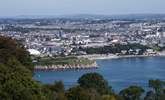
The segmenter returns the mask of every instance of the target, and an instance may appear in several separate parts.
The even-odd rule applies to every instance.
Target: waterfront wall
[[[74,70],[79,69],[93,69],[98,68],[98,66],[96,62],[92,63],[94,64],[83,65],[83,64],[69,65],[65,64],[67,65],[36,65],[35,68],[36,72],[38,70],[44,70],[42,71],[51,70],[63,70],[76,69]]]

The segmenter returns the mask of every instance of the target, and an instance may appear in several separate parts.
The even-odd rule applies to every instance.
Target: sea
[[[148,86],[148,81],[151,79],[159,79],[165,81],[165,57],[134,57],[130,58],[124,58],[112,59],[98,60],[96,61],[99,67],[98,69],[93,69],[79,70],[75,70],[55,71],[36,71],[33,78],[38,81],[39,81],[44,84],[52,84],[56,81],[63,81],[64,84],[66,89],[67,89],[76,85],[78,85],[77,80],[84,74],[92,72],[96,72],[100,74],[108,81],[110,86],[112,86],[113,91],[118,92],[123,89],[129,86],[134,85],[143,87],[145,89],[149,89]]]

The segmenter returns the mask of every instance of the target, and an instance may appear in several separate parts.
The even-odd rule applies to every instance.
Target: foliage
[[[157,46],[152,47],[152,49],[156,51],[161,51],[161,47]]]
[[[146,97],[145,95],[144,100],[155,100],[156,98],[156,96],[154,92],[153,91],[149,91],[148,93],[147,91]]]
[[[147,92],[147,93],[144,99],[147,100],[165,100],[165,90],[164,92],[165,86],[165,82],[157,79],[158,80],[149,80],[149,87],[150,87],[155,91],[151,91]]]
[[[56,99],[54,100],[68,100],[66,96],[65,97],[65,93],[57,93],[56,95]]]
[[[139,54],[139,55],[144,53],[146,50],[147,49],[151,47],[141,45],[139,44],[126,44],[128,45],[114,44],[116,45],[107,46],[96,48],[91,47],[89,48],[81,48],[79,49],[88,53],[86,54],[106,54],[111,53],[116,54],[117,53],[121,53],[122,50],[126,50],[127,52],[128,55],[130,53],[128,51],[131,49],[135,51],[137,50],[135,49],[140,49]]]
[[[17,41],[10,38],[0,36],[0,100],[44,100],[46,99],[44,94],[42,93],[41,89],[42,89],[41,85],[32,79],[32,74],[33,68],[30,56],[29,54],[22,45],[17,42]]]
[[[93,89],[85,89],[79,86],[75,86],[77,87],[70,88],[67,92],[66,95],[68,99],[69,100],[101,100],[101,98],[99,94],[97,93],[98,92]]]
[[[39,61],[34,64],[39,65],[77,65],[79,64],[82,65],[80,64],[84,65],[93,64],[94,62],[95,61],[84,58],[70,57],[58,57],[56,58],[41,58],[36,60]]]
[[[127,88],[122,90],[121,92],[120,90],[120,95],[124,97],[125,99],[126,100],[140,100],[140,97],[141,95],[144,91],[141,87],[137,86],[131,86]]]
[[[53,84],[52,85],[50,84],[45,85],[45,87],[46,87],[53,92],[62,93],[66,90],[64,90],[64,85],[62,81],[57,81],[59,82],[56,82]]]
[[[103,94],[109,94],[111,92],[111,88],[108,86],[108,82],[103,78],[104,77],[97,73],[88,73],[82,76],[78,79],[78,84],[79,82],[80,86],[87,89],[90,88],[96,89],[98,93]]]
[[[8,60],[9,59],[13,57],[14,57],[23,65],[28,69],[32,71],[33,71],[33,67],[34,69],[31,58],[29,54],[23,46],[24,45],[22,45],[17,41],[7,37],[4,37],[0,36],[0,62],[4,64],[6,64]]]
[[[0,64],[0,91],[0,100],[45,100],[45,98],[41,91],[41,89],[40,85],[36,82],[32,80],[32,76],[30,71],[21,65],[21,63],[14,58],[10,58],[6,63],[6,65],[2,64]]]
[[[164,86],[165,88],[165,82],[157,79],[158,80],[149,80],[149,87],[153,88],[156,94],[157,93],[162,93],[163,92],[162,88],[163,89]]]
[[[45,94],[48,94],[46,95],[48,100],[67,100],[66,96],[65,95],[65,91],[64,86],[62,81],[58,81],[58,82],[53,83],[55,84],[47,84],[43,86],[43,89],[42,89]]]
[[[116,100],[115,96],[111,95],[103,95],[102,100]]]

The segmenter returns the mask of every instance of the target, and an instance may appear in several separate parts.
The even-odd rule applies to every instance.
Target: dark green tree
[[[29,54],[22,45],[20,45],[17,41],[10,38],[0,36],[0,100],[45,100],[45,94],[43,94],[41,85],[37,82],[32,79],[32,75],[33,67],[31,59]]]
[[[68,99],[69,100],[101,100],[101,96],[100,96],[98,92],[97,94],[97,91],[93,89],[85,89],[79,86],[75,86],[77,87],[70,88],[67,92],[66,95]]]
[[[67,100],[66,95],[65,97],[65,92],[64,85],[62,81],[58,81],[53,84],[47,84],[43,86],[43,91],[46,95],[47,93],[47,98],[50,100]]]
[[[96,89],[98,93],[103,94],[107,94],[111,93],[111,87],[108,86],[108,82],[103,78],[103,76],[97,73],[88,73],[82,76],[78,79],[78,84],[79,82],[80,86],[87,89],[90,88]]]
[[[14,57],[23,65],[28,69],[32,71],[33,71],[34,68],[32,62],[31,58],[29,54],[29,52],[27,52],[23,45],[17,41],[13,39],[6,37],[4,37],[0,36],[0,62],[4,64],[6,64],[9,58],[10,59],[12,57]]]
[[[165,82],[157,79],[158,80],[149,80],[149,87],[154,89],[154,92],[158,95],[163,93],[163,89],[165,86]]]
[[[114,95],[103,95],[102,98],[102,100],[117,100]]]
[[[0,100],[45,100],[45,98],[44,94],[42,94],[41,90],[41,86],[36,82],[32,79],[32,75],[30,71],[21,65],[21,63],[14,58],[10,58],[7,62],[6,65],[2,64],[0,64]]]
[[[68,99],[69,100],[89,100],[89,96],[88,95],[84,89],[78,86],[79,87],[76,87],[70,88],[66,94],[66,95]]]
[[[119,94],[126,100],[140,100],[140,97],[141,95],[144,91],[141,87],[137,86],[131,86],[125,89],[121,90]]]
[[[158,80],[149,80],[149,87],[153,89],[154,90],[152,90],[148,92],[147,93],[144,99],[147,100],[164,100],[165,98],[165,91],[164,93],[165,86],[165,82],[157,79]]]
[[[144,96],[144,100],[156,100],[156,96],[154,92],[153,91],[149,91],[148,93],[147,91],[145,98]]]
[[[64,90],[64,85],[62,81],[58,81],[53,84],[49,84],[45,86],[53,92],[62,93],[64,93],[65,89]]]

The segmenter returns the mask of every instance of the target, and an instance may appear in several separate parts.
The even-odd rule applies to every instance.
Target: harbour
[[[165,57],[131,57],[133,58],[128,58],[110,59],[98,60],[96,61],[99,67],[100,68],[94,69],[90,69],[80,70],[82,69],[77,70],[73,70],[55,71],[36,71],[35,74],[34,79],[35,79],[43,83],[48,83],[50,84],[55,82],[56,81],[63,81],[66,88],[72,87],[73,86],[77,84],[77,79],[82,75],[86,73],[93,72],[97,72],[101,74],[105,77],[106,80],[108,80],[109,84],[114,87],[114,91],[118,91],[131,85],[136,85],[144,87],[142,88],[147,88],[148,86],[148,80],[151,79],[156,79],[165,80],[165,69],[163,65],[165,65]]]

